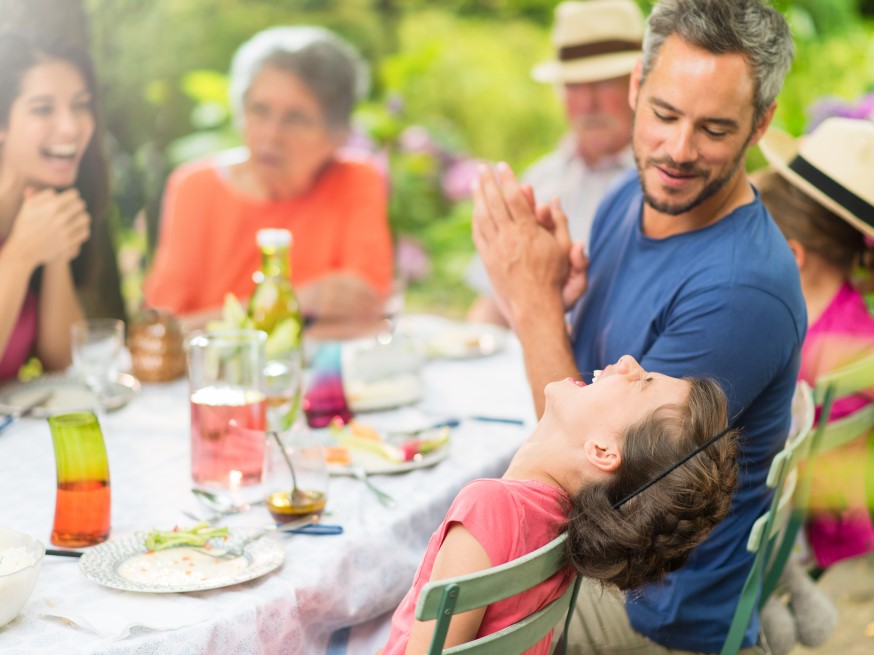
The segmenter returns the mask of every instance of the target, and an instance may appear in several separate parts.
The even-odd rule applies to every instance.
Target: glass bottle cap
[[[280,247],[289,246],[292,241],[292,235],[290,231],[285,229],[262,229],[257,231],[256,236],[256,242],[259,247]]]

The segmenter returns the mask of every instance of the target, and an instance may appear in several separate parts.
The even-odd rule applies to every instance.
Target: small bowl
[[[16,617],[31,595],[44,559],[45,547],[41,542],[26,534],[5,528],[0,528],[0,558],[13,558],[21,564],[13,570],[7,571],[9,564],[4,565],[0,560],[0,628]],[[17,549],[24,548],[23,554]]]

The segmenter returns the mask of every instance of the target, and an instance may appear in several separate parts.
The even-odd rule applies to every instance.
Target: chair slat
[[[826,391],[830,387],[834,389],[834,398],[841,398],[874,387],[874,354],[855,363],[842,367],[817,378],[814,390],[814,402],[818,406],[823,404]]]
[[[443,651],[444,655],[451,655],[459,653],[475,653],[479,655],[519,655],[533,646],[557,624],[568,611],[571,599],[574,594],[575,585],[571,584],[561,597],[537,612],[522,620],[500,631],[473,641],[450,648]]]
[[[416,618],[421,621],[437,619],[444,587],[457,582],[463,586],[456,603],[455,613],[460,613],[499,601],[522,592],[551,577],[564,566],[564,545],[567,538],[566,533],[561,533],[556,539],[535,551],[505,564],[468,575],[430,582],[422,589],[416,608]]]
[[[864,434],[874,429],[874,404],[868,404],[855,412],[843,418],[825,424],[822,432],[816,444],[816,455],[838,448],[850,442]]]

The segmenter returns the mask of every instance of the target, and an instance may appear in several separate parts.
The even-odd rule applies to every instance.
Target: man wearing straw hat
[[[538,65],[531,72],[536,81],[555,85],[563,101],[569,130],[556,149],[535,163],[524,175],[523,182],[531,186],[535,196],[544,200],[558,198],[569,219],[570,234],[574,240],[588,243],[592,221],[599,202],[613,181],[634,163],[630,147],[632,113],[627,101],[630,73],[641,52],[645,18],[633,0],[589,0],[564,2],[556,6],[552,38],[556,51],[556,59]],[[477,257],[467,271],[467,281],[480,295],[470,310],[469,319],[507,325],[492,296],[493,292],[481,260]]]
[[[768,466],[788,434],[791,402],[806,325],[806,314],[796,266],[788,246],[747,179],[743,164],[747,149],[758,142],[772,119],[776,98],[795,51],[786,20],[762,0],[660,0],[648,18],[642,55],[631,75],[629,100],[634,112],[632,143],[637,170],[624,175],[601,202],[593,224],[588,264],[569,236],[566,218],[558,202],[538,206],[506,164],[482,168],[474,187],[473,237],[499,299],[521,343],[537,412],[542,413],[544,384],[567,377],[585,377],[626,352],[650,369],[681,376],[709,376],[720,380],[729,397],[733,424],[743,429],[740,479],[728,519],[716,527],[682,569],[667,574],[663,583],[644,587],[624,598],[593,585],[584,584],[568,640],[572,653],[617,654],[720,653],[745,579],[754,558],[744,548],[753,522],[768,506],[772,494],[765,484]],[[759,619],[756,615],[744,635],[742,653],[769,653],[759,638]],[[572,306],[571,331],[566,330],[565,311]],[[640,379],[640,393],[647,393],[649,379]]]

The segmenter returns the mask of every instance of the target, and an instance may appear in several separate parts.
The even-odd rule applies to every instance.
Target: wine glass
[[[267,406],[266,420],[268,430],[283,431],[292,428],[298,416],[301,402],[303,382],[303,372],[302,349],[299,348],[291,352],[280,355],[269,357],[265,364],[263,372],[263,385]]]
[[[110,384],[117,380],[120,354],[124,343],[124,322],[116,319],[100,318],[77,321],[71,325],[71,338],[72,358],[75,369],[85,385],[95,393],[99,407],[102,406]]]

